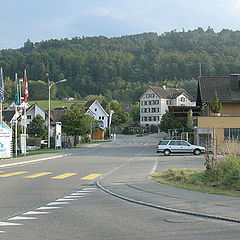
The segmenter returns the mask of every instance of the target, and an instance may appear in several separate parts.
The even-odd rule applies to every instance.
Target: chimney
[[[240,90],[240,74],[238,74],[234,73],[236,74],[231,74],[230,79],[230,86],[231,90],[238,91]]]

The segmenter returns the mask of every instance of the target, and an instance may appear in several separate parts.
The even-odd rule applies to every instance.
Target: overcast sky
[[[0,49],[22,47],[24,43],[28,38],[34,42],[38,42],[42,40],[67,38],[71,38],[75,36],[96,36],[103,35],[109,37],[136,34],[146,32],[156,32],[159,34],[173,30],[182,31],[183,27],[186,31],[202,27],[205,31],[209,25],[218,32],[224,29],[240,30],[240,0],[137,0],[14,0],[10,1],[4,0],[0,0],[1,5],[0,18]]]

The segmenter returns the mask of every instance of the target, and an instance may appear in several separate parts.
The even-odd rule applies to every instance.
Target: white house
[[[150,87],[141,95],[140,100],[140,124],[141,126],[150,125],[159,125],[162,117],[168,109],[168,106],[192,106],[192,103],[190,95],[183,89],[170,88],[166,88],[165,85],[163,88],[159,87]]]
[[[109,116],[101,105],[97,100],[93,100],[88,102],[84,105],[87,110],[86,109],[86,114],[87,114],[94,117],[95,119],[101,123],[101,127],[105,129],[108,127],[108,116]]]
[[[26,121],[27,127],[29,127],[32,120],[38,115],[40,115],[45,121],[45,125],[48,126],[49,117],[48,112],[46,112],[39,107],[37,103],[35,103],[26,109],[26,113],[27,117]],[[25,125],[24,112],[24,110],[22,110],[21,114],[18,118],[19,122],[20,125],[23,126]],[[51,121],[50,134],[52,137],[55,127],[55,123],[53,119],[51,117],[50,119]]]

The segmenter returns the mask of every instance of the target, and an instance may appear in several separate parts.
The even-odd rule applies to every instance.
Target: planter
[[[211,116],[220,117],[221,115],[221,113],[211,113]]]

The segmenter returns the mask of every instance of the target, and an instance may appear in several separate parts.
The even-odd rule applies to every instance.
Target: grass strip
[[[221,186],[220,184],[215,181],[213,181],[211,176],[204,170],[194,170],[190,169],[178,170],[169,169],[167,172],[161,173],[156,173],[151,175],[151,179],[156,182],[188,190],[197,191],[205,193],[223,195],[238,197],[240,197],[240,191],[235,189],[230,189],[225,186]]]

